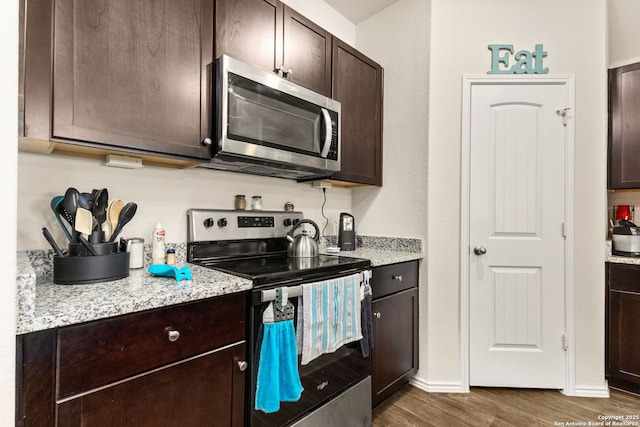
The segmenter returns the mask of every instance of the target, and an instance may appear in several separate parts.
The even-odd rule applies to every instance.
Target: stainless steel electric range
[[[247,376],[246,395],[247,407],[245,417],[249,426],[331,426],[336,425],[371,426],[371,366],[369,358],[363,357],[359,342],[353,342],[341,347],[334,352],[325,354],[305,365],[297,364],[304,391],[297,402],[283,402],[278,412],[266,413],[254,408],[259,358],[257,354],[261,337],[262,314],[269,302],[275,299],[275,289],[286,288],[298,315],[296,296],[301,292],[302,284],[338,278],[367,270],[370,266],[370,260],[334,255],[321,255],[316,258],[288,258],[286,234],[303,216],[302,212],[284,211],[253,211],[192,209],[187,212],[188,225],[187,258],[189,262],[252,280],[254,287],[248,296],[247,331],[248,360],[251,374]]]

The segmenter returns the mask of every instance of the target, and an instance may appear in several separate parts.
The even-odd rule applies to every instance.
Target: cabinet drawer
[[[608,266],[608,279],[609,289],[613,291],[622,291],[640,293],[640,265],[633,265],[609,263]]]
[[[373,269],[372,286],[373,298],[376,299],[391,294],[407,289],[418,286],[418,260],[377,267]]]
[[[138,373],[244,339],[245,335],[245,293],[239,293],[221,297],[97,321],[80,325],[61,328],[58,333],[58,398],[62,398],[125,378]]]

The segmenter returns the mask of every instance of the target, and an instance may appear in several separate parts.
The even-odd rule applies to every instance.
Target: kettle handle
[[[315,236],[312,238],[317,241],[319,241],[318,240],[320,236],[320,231],[318,225],[313,221],[309,219],[303,219],[299,221],[298,221],[294,227],[287,233],[287,236],[292,237],[294,232],[297,228],[303,224],[309,224],[313,226],[315,230]]]

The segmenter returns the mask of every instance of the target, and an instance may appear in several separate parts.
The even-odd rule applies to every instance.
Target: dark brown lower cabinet
[[[242,426],[244,383],[238,380],[236,360],[244,360],[245,346],[242,342],[227,349],[215,351],[180,362],[63,402],[57,405],[57,415],[58,427],[86,426],[99,427],[127,426],[134,427],[144,427],[179,426],[183,427],[222,426]],[[234,419],[234,413],[241,418]]]
[[[372,404],[375,406],[405,385],[417,372],[418,362],[418,261],[407,262],[374,268],[372,281],[373,297],[372,308],[374,339],[374,347],[372,351]]]
[[[608,263],[606,270],[606,283],[607,287],[606,300],[606,368],[609,386],[640,394],[640,265],[633,265]]]
[[[17,337],[17,374],[16,425],[23,427],[147,427],[244,426],[246,350],[246,294],[238,293],[229,295],[22,335]]]

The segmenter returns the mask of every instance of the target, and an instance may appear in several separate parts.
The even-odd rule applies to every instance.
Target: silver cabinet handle
[[[486,254],[487,252],[486,248],[482,246],[477,246],[473,248],[474,254],[479,255],[479,256],[482,255]]]
[[[289,68],[285,70],[284,65],[280,65],[276,70],[278,72],[282,73],[282,77],[286,79],[288,76],[293,74],[293,72],[291,68]]]
[[[171,342],[174,342],[178,340],[180,336],[180,332],[170,327],[168,327],[164,329],[167,333],[168,340]]]
[[[381,317],[381,313],[379,312],[375,312],[373,313],[373,317],[376,317],[374,318],[380,319]]]
[[[206,138],[202,141],[202,145],[207,146],[213,145],[212,144],[212,139],[208,137]]]
[[[403,276],[401,275],[396,275],[392,276],[393,281],[394,280],[401,281],[403,280]]]
[[[249,364],[245,361],[236,361],[238,369],[243,372],[247,369],[248,365]]]

